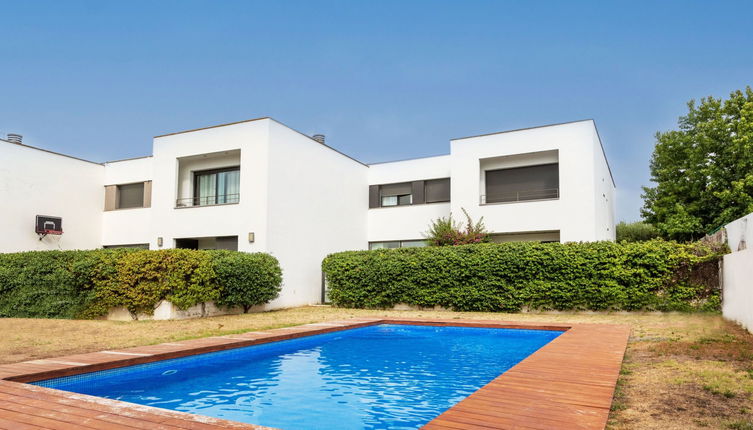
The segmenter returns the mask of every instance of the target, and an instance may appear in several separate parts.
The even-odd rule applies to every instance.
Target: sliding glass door
[[[208,205],[238,203],[240,186],[239,181],[240,176],[239,167],[233,167],[231,168],[219,169],[197,172],[194,175],[194,205]]]

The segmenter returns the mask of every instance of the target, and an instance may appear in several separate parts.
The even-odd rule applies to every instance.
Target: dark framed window
[[[149,250],[149,244],[124,244],[120,245],[104,245],[103,248],[106,249],[126,248],[145,249]]]
[[[374,208],[395,206],[418,205],[427,203],[450,202],[450,178],[439,178],[441,179],[423,180],[419,180],[408,182],[390,184],[372,185],[369,186],[369,208]]]
[[[429,180],[425,181],[424,189],[425,201],[426,203],[449,202],[450,200],[450,178],[443,178],[441,179]]]
[[[144,207],[144,182],[138,183],[117,185],[117,201],[116,208],[118,209],[133,208],[139,208]]]
[[[370,242],[369,245],[369,250],[384,249],[409,248],[410,247],[423,247],[428,245],[427,240],[407,240],[405,241],[392,241]]]
[[[239,166],[233,167],[194,172],[194,206],[201,205],[211,205],[237,203],[239,202],[240,174],[240,170]]]
[[[411,205],[413,201],[412,196],[412,183],[406,182],[407,183],[402,183],[381,185],[379,190],[380,192],[380,204],[382,207],[395,206]]]
[[[493,203],[538,200],[559,198],[559,174],[558,163],[485,171],[485,194],[482,198],[482,203]]]

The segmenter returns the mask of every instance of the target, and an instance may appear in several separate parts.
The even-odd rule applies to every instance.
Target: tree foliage
[[[454,220],[451,213],[448,217],[442,217],[431,222],[429,229],[426,233],[425,237],[430,246],[446,246],[459,245],[490,242],[489,235],[484,225],[482,216],[475,224],[465,209],[462,210],[466,219],[465,224]]]
[[[660,235],[657,229],[652,225],[648,223],[640,221],[629,223],[622,221],[616,225],[616,241],[620,241],[637,242],[651,240],[659,237]]]
[[[657,143],[650,163],[651,177],[656,186],[644,187],[644,205],[642,212],[644,219],[655,226],[664,237],[680,240],[689,240],[701,237],[705,234],[748,213],[753,212],[753,90],[748,86],[744,91],[734,91],[727,100],[710,97],[702,99],[698,106],[692,99],[688,104],[689,113],[679,119],[679,130],[656,133]]]

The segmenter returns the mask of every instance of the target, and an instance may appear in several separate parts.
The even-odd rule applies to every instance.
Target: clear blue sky
[[[0,1],[3,30],[0,43],[0,133],[23,133],[26,143],[97,161],[151,154],[152,135],[269,115],[304,133],[326,133],[329,144],[367,163],[448,153],[450,138],[587,118],[596,119],[618,186],[618,218],[636,220],[641,206],[640,186],[648,183],[648,163],[656,131],[674,128],[687,100],[709,95],[726,96],[730,91],[753,84],[753,2],[640,1],[514,1],[220,1]]]

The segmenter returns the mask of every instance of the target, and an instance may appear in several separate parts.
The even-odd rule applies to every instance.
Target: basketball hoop
[[[48,235],[59,236],[63,234],[62,225],[62,218],[56,217],[37,215],[36,218],[35,231],[38,235],[40,241]]]

